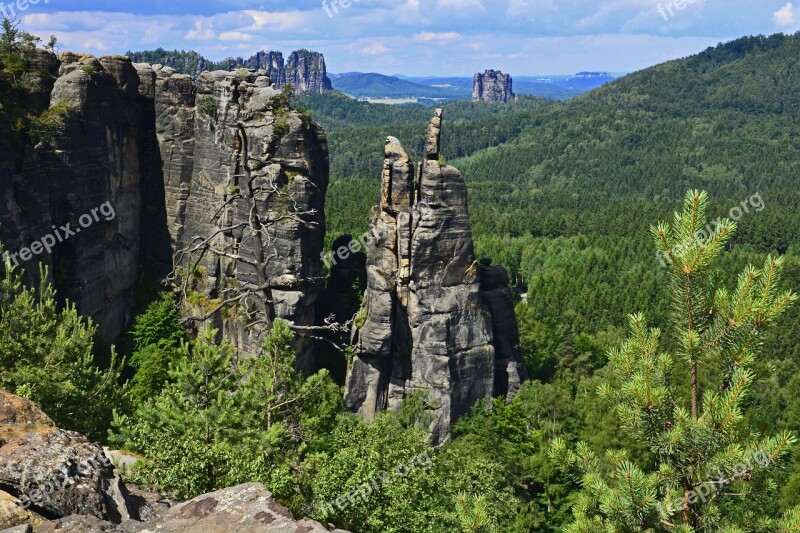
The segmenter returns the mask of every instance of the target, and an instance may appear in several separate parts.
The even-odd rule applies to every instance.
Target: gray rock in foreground
[[[15,497],[25,506],[45,516],[63,516],[73,514],[83,514],[114,522],[119,522],[136,516],[136,510],[130,507],[126,498],[127,492],[120,479],[115,475],[113,465],[101,448],[77,433],[59,429],[31,402],[0,389],[0,420],[3,424],[0,452],[0,488]]]

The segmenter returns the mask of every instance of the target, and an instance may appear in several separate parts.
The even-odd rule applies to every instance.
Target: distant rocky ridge
[[[512,400],[527,373],[519,346],[519,337],[506,270],[475,261],[469,217],[466,185],[458,170],[440,162],[441,109],[437,111],[429,127],[425,143],[425,160],[416,168],[396,137],[387,138],[380,204],[372,209],[367,250],[367,290],[353,330],[357,352],[348,373],[345,398],[347,407],[370,418],[384,410],[398,410],[410,394],[424,394],[433,418],[428,429],[435,444],[448,441],[451,424],[470,411],[474,404],[500,395]]]
[[[168,51],[158,49],[154,51],[129,52],[128,55],[133,63],[159,64],[173,68],[180,74],[187,74],[196,77],[205,71],[223,70],[230,71],[244,68],[256,71],[265,71],[278,90],[287,84],[293,84],[299,93],[319,93],[333,89],[328,75],[323,54],[302,49],[291,53],[285,62],[282,52],[270,51],[261,51],[247,59],[239,57],[230,57],[218,62],[213,62],[194,52]]]
[[[513,84],[512,77],[500,71],[492,70],[487,70],[482,74],[476,72],[473,82],[473,92],[472,97],[473,101],[498,102],[507,102],[515,98],[513,91]]]

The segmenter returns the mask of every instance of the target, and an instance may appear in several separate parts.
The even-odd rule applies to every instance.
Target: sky
[[[800,6],[784,0],[281,0],[223,0],[212,2],[197,0],[1,0],[0,11],[21,20],[21,28],[46,40],[52,33],[58,37],[60,49],[102,55],[157,48],[195,50],[213,61],[230,56],[248,57],[259,50],[280,50],[286,54],[301,47],[324,53],[329,72],[337,73],[354,71],[415,76],[468,76],[492,67],[518,76],[570,74],[585,70],[620,73],[635,71],[658,63],[700,52],[705,48],[746,35],[800,31]]]

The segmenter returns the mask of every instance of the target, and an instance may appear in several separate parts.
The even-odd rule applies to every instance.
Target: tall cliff
[[[500,71],[490,70],[486,70],[483,74],[477,73],[474,76],[472,101],[499,102],[504,103],[516,99],[513,90],[513,81],[511,76]]]
[[[320,260],[325,230],[324,200],[328,182],[328,152],[324,133],[306,117],[292,110],[268,77],[253,73],[244,77],[230,72],[202,73],[196,81],[167,67],[154,69],[121,56],[96,57],[65,52],[58,57],[42,50],[30,67],[26,112],[36,117],[29,129],[16,127],[6,112],[0,114],[0,238],[11,261],[25,268],[30,281],[37,282],[37,262],[43,262],[61,297],[73,301],[84,315],[94,318],[104,339],[113,341],[131,321],[139,289],[155,285],[173,270],[173,258],[178,258],[176,283],[189,278],[187,312],[215,323],[245,353],[256,353],[260,335],[276,316],[310,328],[316,323],[315,302],[321,289]],[[258,290],[216,313],[207,313],[237,288],[257,286]],[[307,372],[315,368],[309,339],[298,339],[299,366]],[[252,302],[261,309],[243,309]]]
[[[279,104],[281,95],[267,76],[253,73],[244,78],[227,71],[203,72],[194,84],[189,76],[177,74],[170,68],[156,70],[155,106],[168,212],[168,226],[178,267],[186,270],[178,283],[192,277],[188,296],[195,315],[199,317],[225,303],[232,304],[213,316],[213,320],[242,353],[256,353],[263,332],[277,316],[302,327],[315,326],[315,302],[322,289],[320,262],[325,230],[324,202],[328,184],[328,154],[324,132],[306,117]],[[298,342],[298,367],[308,372],[315,368],[310,342],[302,337]]]
[[[396,138],[388,137],[386,144],[380,205],[373,208],[367,245],[367,288],[362,308],[357,315],[354,334],[357,352],[348,371],[345,403],[352,410],[370,417],[383,410],[398,410],[407,396],[416,393],[425,394],[432,417],[429,429],[435,443],[447,441],[452,423],[465,414],[479,401],[489,402],[493,395],[513,395],[526,374],[520,352],[516,321],[509,322],[513,309],[504,271],[495,267],[483,267],[475,261],[467,203],[466,185],[458,170],[440,163],[441,110],[437,110],[429,127],[425,143],[425,158],[416,171],[408,155]]]
[[[62,53],[59,60],[49,52],[40,52],[40,64],[31,69],[40,77],[35,94],[44,102],[32,111],[43,114],[38,132],[11,131],[5,118],[0,119],[0,210],[0,239],[17,264],[25,268],[30,278],[35,278],[38,262],[45,263],[61,297],[75,302],[82,313],[93,318],[104,338],[110,340],[120,334],[131,317],[134,303],[134,289],[140,274],[140,261],[144,248],[150,250],[155,242],[142,242],[142,218],[146,216],[144,189],[148,184],[143,169],[159,166],[143,137],[147,129],[146,101],[139,93],[139,77],[128,59],[120,56],[94,57]]]

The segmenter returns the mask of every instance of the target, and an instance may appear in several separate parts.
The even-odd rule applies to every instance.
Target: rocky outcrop
[[[482,259],[480,268],[481,288],[481,298],[492,318],[493,343],[495,354],[494,396],[505,396],[508,401],[512,400],[517,394],[522,383],[528,379],[528,373],[521,350],[518,324],[515,313],[513,295],[508,274],[504,267],[491,265],[491,259]]]
[[[260,319],[283,318],[299,326],[313,327],[315,323],[314,303],[322,289],[319,266],[325,231],[324,202],[328,184],[328,154],[324,132],[303,115],[278,105],[278,92],[267,76],[251,73],[244,77],[227,71],[204,72],[194,83],[188,76],[176,74],[172,69],[162,68],[156,71],[155,101],[156,127],[162,155],[169,232],[179,266],[189,268],[197,280],[193,289],[204,296],[197,313],[211,309],[226,296],[220,289],[231,282],[257,288],[264,295],[254,303],[265,306]],[[219,313],[214,320],[243,355],[256,353],[268,322],[250,330],[242,327],[245,320],[224,319]],[[315,369],[310,340],[298,339],[298,367],[307,373]],[[183,254],[206,239],[215,252]],[[263,227],[256,234],[253,230],[255,223]]]
[[[137,533],[157,531],[165,533],[192,531],[212,533],[217,532],[292,533],[329,531],[319,523],[309,520],[295,520],[290,512],[276,501],[262,484],[250,483],[217,491],[174,506],[149,505],[140,497],[133,497],[124,484],[114,473],[114,466],[102,449],[77,433],[61,430],[33,403],[0,389],[0,521],[0,528],[20,527],[20,531],[30,531],[24,527],[32,524],[38,533],[54,531]]]
[[[486,70],[483,74],[477,73],[474,75],[472,101],[499,102],[504,103],[515,99],[512,77],[500,71],[490,70]]]
[[[204,72],[195,80],[168,67],[134,64],[122,56],[97,57],[63,52],[59,58],[44,52],[36,56],[32,115],[43,115],[33,137],[13,132],[10,118],[0,112],[0,237],[13,262],[24,268],[29,282],[38,282],[38,261],[43,262],[60,297],[73,301],[81,313],[92,318],[104,340],[114,341],[133,318],[137,287],[156,286],[173,270],[173,256],[200,236],[213,237],[210,242],[229,257],[205,256],[191,271],[200,278],[193,289],[205,310],[221,297],[220,282],[257,283],[263,287],[264,327],[245,331],[241,324],[215,315],[216,324],[245,353],[255,353],[263,331],[275,317],[287,319],[299,327],[315,325],[315,302],[321,289],[320,260],[324,236],[324,200],[328,182],[328,155],[324,132],[306,117],[273,100],[280,94],[268,75],[254,73]],[[231,199],[241,187],[245,166],[249,169],[254,189],[276,192],[251,202],[265,228],[263,245],[256,250],[253,236],[241,228],[251,214],[249,203]],[[286,71],[280,58],[272,57],[289,81],[316,84],[315,61],[325,67],[320,55],[293,54]],[[315,370],[309,339],[298,340],[298,364],[305,372]],[[240,148],[244,136],[249,147],[245,156]]]
[[[275,501],[271,493],[260,483],[248,483],[203,495],[173,507],[158,517],[146,522],[127,521],[120,524],[114,524],[89,516],[73,515],[44,524],[37,529],[41,533],[69,531],[81,532],[94,531],[109,533],[148,533],[157,531],[163,533],[201,532],[206,533],[319,533],[331,531],[318,522],[306,519],[296,521],[289,510]],[[334,533],[348,533],[342,530],[334,530]]]
[[[298,92],[309,93],[319,93],[333,89],[327,74],[325,59],[321,53],[302,49],[291,53],[285,63],[282,52],[266,51],[261,51],[247,59],[240,58],[227,58],[221,62],[220,67],[226,70],[234,70],[244,68],[256,71],[263,71],[279,89],[288,84],[293,84]]]
[[[59,429],[32,403],[0,389],[0,420],[2,424],[0,455],[0,489],[15,498],[23,509],[28,509],[46,517],[55,517],[73,514],[83,514],[114,522],[118,522],[136,515],[136,511],[129,507],[124,486],[114,472],[113,466],[100,447],[76,433]]]
[[[147,128],[139,92],[140,78],[128,59],[120,56],[95,57],[64,52],[59,59],[42,51],[42,65],[49,69],[50,80],[41,80],[40,87],[47,95],[46,106],[32,111],[42,115],[33,137],[11,135],[0,118],[0,139],[0,197],[0,239],[11,254],[18,253],[13,262],[26,269],[29,279],[36,279],[38,261],[45,264],[61,297],[71,299],[83,313],[93,319],[105,339],[115,339],[131,318],[134,299],[134,287],[139,279],[143,208],[143,169],[158,167],[154,152],[142,149],[142,134]]]
[[[510,302],[491,294],[482,295],[482,271],[474,257],[465,183],[458,170],[440,163],[441,110],[437,110],[428,130],[423,161],[416,172],[408,155],[397,139],[390,137],[386,142],[380,206],[373,208],[367,245],[367,288],[363,306],[356,318],[355,331],[357,354],[348,373],[345,400],[349,408],[370,418],[382,410],[398,410],[409,394],[424,394],[432,416],[429,430],[435,443],[448,440],[450,425],[480,401],[488,402],[494,393],[507,394],[509,385],[524,379],[524,365],[519,357],[514,365],[506,364],[507,352],[515,355],[511,346],[497,358],[495,344],[515,343],[515,331],[493,331],[493,323],[502,328],[507,327]],[[495,291],[499,271],[489,270],[486,290]],[[496,321],[485,303],[487,299],[499,309]],[[516,375],[494,375],[503,366]]]

